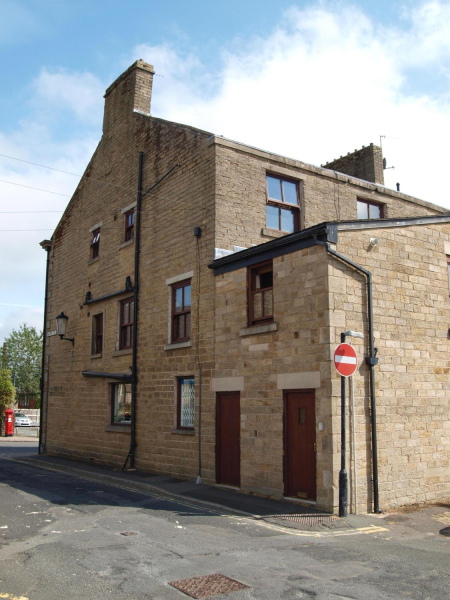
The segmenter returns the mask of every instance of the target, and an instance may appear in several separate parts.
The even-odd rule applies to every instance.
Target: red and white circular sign
[[[336,369],[341,376],[348,377],[354,374],[357,368],[357,356],[355,351],[353,347],[349,344],[345,343],[341,343],[336,349],[334,353],[334,364]]]

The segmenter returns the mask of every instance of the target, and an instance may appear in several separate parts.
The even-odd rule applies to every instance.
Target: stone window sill
[[[97,256],[97,257],[89,259],[88,263],[86,264],[90,265],[98,261],[99,260],[99,256]]]
[[[91,359],[97,359],[102,357],[102,353],[97,354],[91,355]]]
[[[172,434],[185,435],[195,435],[195,430],[191,429],[172,429],[171,432]]]
[[[278,331],[278,322],[273,322],[275,323],[271,323],[257,326],[253,326],[241,329],[239,333],[240,337],[250,336],[251,335],[256,335],[271,332]]]
[[[168,344],[164,346],[164,350],[168,351],[169,350],[192,347],[192,342],[190,339],[189,341],[177,343]]]
[[[104,427],[106,432],[125,433],[131,433],[131,425],[110,424],[112,425],[108,425]]]
[[[111,355],[114,357],[126,355],[131,355],[132,353],[132,348],[128,348],[130,349],[124,349],[122,350],[116,351]]]
[[[119,245],[119,250],[123,248],[131,245],[134,244],[134,238],[130,240],[128,240]]]
[[[265,228],[264,227],[261,231],[261,235],[265,237],[276,238],[285,237],[283,236],[288,235],[288,232],[285,232],[273,229]]]

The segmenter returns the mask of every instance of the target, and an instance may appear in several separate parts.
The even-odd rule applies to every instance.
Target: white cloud
[[[104,85],[99,79],[89,72],[71,72],[65,69],[59,69],[51,73],[47,68],[43,68],[32,84],[35,92],[34,103],[41,111],[45,111],[50,118],[54,119],[56,113],[62,110],[68,110],[74,113],[79,120],[98,127],[102,117]]]
[[[293,8],[286,12],[282,21],[266,39],[257,37],[237,44],[223,52],[221,68],[213,76],[192,56],[167,45],[159,47],[139,45],[133,54],[151,62],[164,77],[155,79],[152,113],[163,118],[190,124],[243,142],[316,164],[323,163],[371,142],[380,144],[380,135],[387,136],[383,143],[387,159],[397,169],[385,172],[387,184],[394,189],[397,181],[401,183],[401,191],[450,207],[450,195],[444,182],[447,154],[445,143],[450,131],[450,101],[426,89],[419,95],[406,92],[411,69],[445,69],[450,55],[450,7],[448,3],[427,2],[404,14],[404,28],[381,27],[353,5],[333,5],[319,4],[305,9]]]

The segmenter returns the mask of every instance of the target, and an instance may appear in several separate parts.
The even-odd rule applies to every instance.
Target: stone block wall
[[[445,209],[375,185],[361,181],[356,181],[344,175],[234,143],[216,137],[209,142],[215,146],[216,184],[216,229],[215,246],[232,251],[234,245],[248,248],[252,245],[258,245],[283,234],[266,228],[266,174],[271,173],[303,182],[303,197],[301,205],[301,228],[304,229],[325,221],[357,220],[357,199],[383,204],[385,218],[400,218],[439,214],[443,214]]]
[[[385,510],[413,503],[441,501],[450,495],[450,422],[449,418],[450,376],[450,342],[448,336],[450,324],[449,285],[445,248],[450,231],[449,224],[402,228],[339,232],[338,250],[373,273],[374,325],[375,346],[378,350],[379,364],[375,369],[376,382],[380,507]],[[332,347],[340,342],[340,331],[353,330],[364,332],[366,339],[353,341],[359,358],[359,369],[354,378],[355,398],[357,467],[360,510],[371,510],[371,439],[368,368],[364,363],[367,347],[366,287],[364,277],[333,259],[330,263],[330,307],[339,326],[330,330]],[[337,373],[333,373],[332,384],[335,449],[339,449],[340,383]],[[371,237],[379,238],[379,243],[373,247],[368,244]],[[349,456],[349,471],[352,477],[353,456]],[[333,479],[339,475],[337,464]],[[348,432],[351,425],[349,413]]]
[[[324,165],[325,168],[333,170],[367,181],[384,185],[384,176],[382,148],[371,143],[370,145],[341,157]]]

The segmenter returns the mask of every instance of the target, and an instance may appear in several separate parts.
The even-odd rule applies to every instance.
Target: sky
[[[42,330],[46,255],[38,243],[50,237],[101,136],[104,91],[115,78],[140,57],[155,67],[152,104],[152,115],[190,125],[318,166],[370,143],[381,144],[390,169],[385,171],[385,184],[393,190],[399,181],[401,191],[450,209],[450,193],[446,182],[450,131],[450,1],[359,1],[355,2],[240,0],[174,0],[170,3],[158,0],[0,0],[1,103],[0,120],[0,261],[2,272],[0,291],[0,343],[23,322]]]

